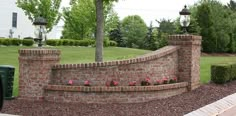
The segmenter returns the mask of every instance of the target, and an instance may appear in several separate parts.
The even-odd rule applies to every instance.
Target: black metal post
[[[42,45],[42,30],[41,32],[42,28],[40,25],[39,34],[39,40],[38,47],[42,47],[43,43]]]
[[[0,111],[1,111],[3,106],[4,98],[3,85],[1,75],[0,76]]]

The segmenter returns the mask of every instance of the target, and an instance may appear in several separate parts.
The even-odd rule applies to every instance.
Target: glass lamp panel
[[[39,25],[35,25],[35,27],[34,34],[36,38],[39,38],[40,28],[40,26]]]
[[[188,15],[181,15],[180,18],[180,25],[183,27],[188,27],[190,23],[190,16]]]

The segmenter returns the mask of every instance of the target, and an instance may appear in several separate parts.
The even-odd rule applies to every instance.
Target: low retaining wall
[[[70,102],[77,103],[75,102],[84,103],[136,103],[149,101],[157,99],[165,98],[187,92],[187,88],[188,84],[187,82],[180,82],[182,83],[169,84],[154,86],[119,86],[115,87],[95,86],[91,87],[81,86],[71,86],[53,85],[49,85],[45,87],[46,92],[45,96],[45,100],[49,101],[60,102]]]
[[[169,41],[170,45],[158,50],[142,56],[132,59],[116,61],[97,63],[71,64],[59,64],[60,55],[60,51],[49,49],[29,49],[19,50],[20,77],[19,90],[19,98],[21,99],[44,100],[62,102],[76,102],[93,103],[138,102],[142,102],[156,99],[169,97],[175,95],[197,88],[199,86],[200,74],[200,52],[201,38],[200,36],[186,35],[175,35],[169,37]],[[170,78],[178,77],[179,83],[154,86],[154,81],[162,79],[165,77]],[[150,78],[152,85],[150,86],[140,86],[141,81],[145,80],[146,77]],[[115,87],[105,87],[106,82],[110,82],[112,80],[118,81],[119,85]],[[91,86],[87,87],[83,86],[85,80],[91,81]],[[69,80],[76,80],[77,83],[74,83],[72,87],[67,85]],[[137,81],[137,86],[128,86],[128,82]]]

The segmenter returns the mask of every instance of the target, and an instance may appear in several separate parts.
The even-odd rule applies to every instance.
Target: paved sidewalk
[[[231,109],[227,110],[224,112],[216,116],[236,116],[236,107],[232,107],[234,108],[229,108]]]
[[[236,93],[231,95],[230,95],[213,103],[210,104],[196,110],[185,115],[183,116],[236,116]]]
[[[0,113],[0,116],[19,116],[17,115],[4,114]]]

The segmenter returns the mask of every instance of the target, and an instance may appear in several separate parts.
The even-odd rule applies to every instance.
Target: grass
[[[78,63],[93,62],[95,58],[95,48],[85,47],[55,47],[60,50],[61,50],[61,62],[62,64],[69,63]],[[11,65],[15,67],[15,73],[14,84],[13,95],[16,96],[18,95],[18,79],[19,71],[18,54],[18,50],[21,49],[26,48],[30,48],[28,47],[20,47],[12,46],[10,47],[0,47],[0,65]],[[128,48],[124,48],[111,47],[107,48],[104,48],[104,61],[117,60],[125,59],[133,57],[147,53],[148,52],[150,51],[145,50],[134,49]]]
[[[55,47],[60,50],[61,50],[61,62],[62,64],[69,63],[78,63],[93,62],[94,60],[95,49],[94,48],[84,47]],[[11,65],[15,67],[14,89],[14,93],[13,93],[16,97],[18,94],[18,77],[19,73],[18,66],[19,68],[18,59],[18,51],[19,49],[28,48],[26,47],[0,47],[0,55],[1,53],[0,60],[0,65]],[[117,60],[125,59],[130,58],[147,53],[150,51],[136,49],[124,48],[108,47],[110,48],[104,48],[104,61]],[[201,70],[200,68],[201,83],[208,83],[210,79],[210,68],[212,64],[228,62],[236,62],[236,57],[211,57],[207,56],[209,57],[201,57]]]

